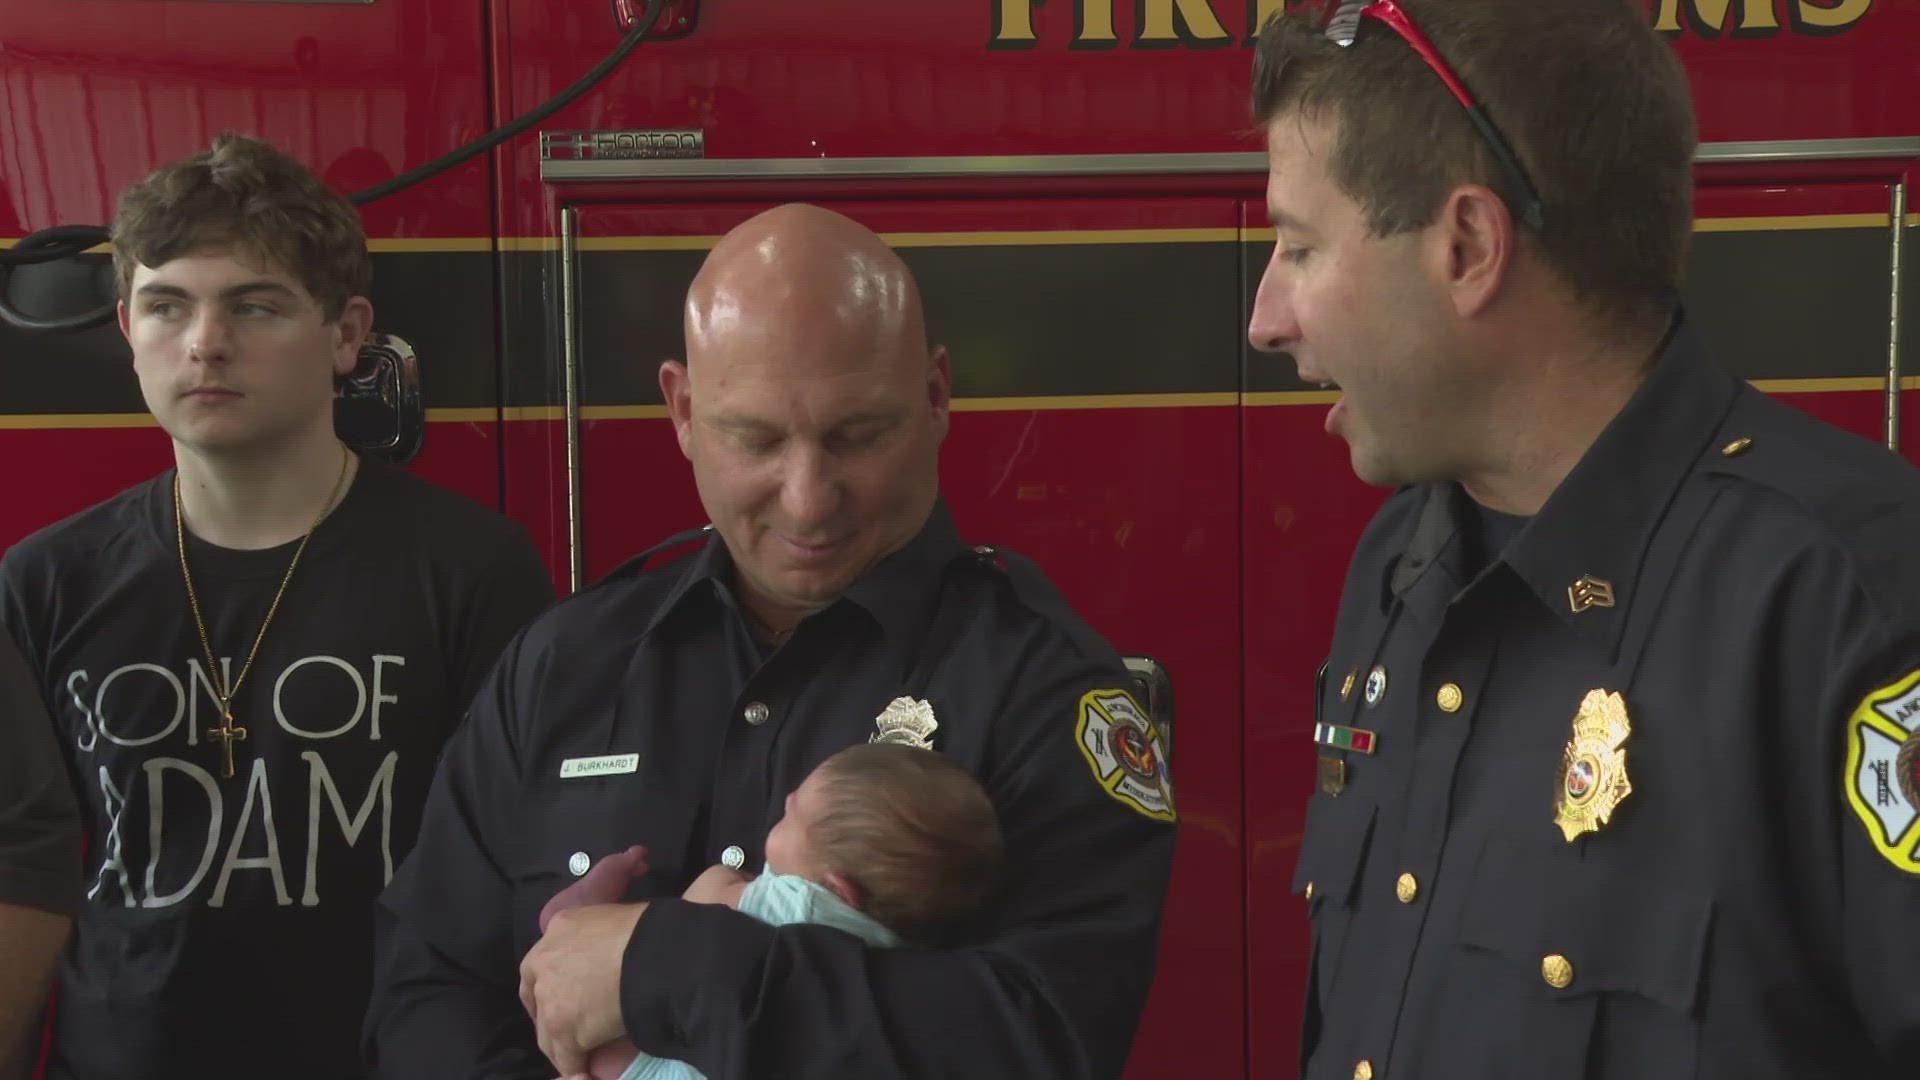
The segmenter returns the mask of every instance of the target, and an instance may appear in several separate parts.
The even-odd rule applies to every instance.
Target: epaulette
[[[1920,471],[1891,449],[1758,394],[1733,412],[1703,457],[1700,472],[1755,485],[1780,495],[1803,513],[1809,526],[1843,552],[1866,589],[1884,599],[1911,596],[1920,584],[1920,565],[1910,556],[1912,535],[1920,528]]]
[[[1920,472],[1900,455],[1873,440],[1849,432],[1757,392],[1737,405],[1724,420],[1720,433],[1703,453],[1700,470],[1709,474],[1740,478],[1777,491],[1799,504],[1819,522],[1845,527],[1865,508],[1920,499]]]
[[[1091,657],[1112,656],[1115,651],[1112,645],[1096,634],[1039,565],[1030,558],[1007,548],[979,544],[973,548],[973,565],[995,568],[1021,605],[1067,635],[1084,655]]]
[[[696,529],[692,529],[676,534],[645,550],[622,561],[597,580],[594,584],[599,584],[636,576],[647,568],[649,562],[657,556],[691,544],[696,541],[704,541],[713,534],[713,526],[709,524]]]

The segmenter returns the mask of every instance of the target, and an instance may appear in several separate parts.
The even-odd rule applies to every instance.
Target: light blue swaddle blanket
[[[773,926],[803,923],[825,925],[846,931],[875,946],[890,947],[900,944],[898,936],[868,916],[849,905],[827,889],[803,877],[764,871],[744,888],[738,910]],[[620,1080],[705,1080],[703,1073],[684,1062],[641,1054],[622,1072]]]

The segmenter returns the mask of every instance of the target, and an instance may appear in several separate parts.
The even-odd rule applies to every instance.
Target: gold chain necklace
[[[247,728],[233,725],[231,703],[248,672],[307,545],[319,525],[334,508],[340,496],[351,459],[350,451],[342,444],[342,464],[333,493],[301,540],[239,674],[229,688],[211,648],[209,635],[199,604],[187,556],[182,509],[180,476],[176,468],[173,483],[173,499],[176,521],[176,539],[182,572],[196,624],[208,665],[208,678],[215,684],[221,711],[221,726],[207,729],[209,739],[223,742],[224,753],[224,778],[234,777],[234,742],[247,739]]]
[[[743,603],[741,607],[746,611],[750,621],[762,634],[767,640],[768,644],[777,649],[783,646],[797,628],[798,623],[783,630],[776,629],[748,605]]]

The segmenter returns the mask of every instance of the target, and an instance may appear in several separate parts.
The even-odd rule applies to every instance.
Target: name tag
[[[623,754],[606,756],[564,759],[560,771],[560,778],[570,778],[627,774],[637,771],[638,754]]]

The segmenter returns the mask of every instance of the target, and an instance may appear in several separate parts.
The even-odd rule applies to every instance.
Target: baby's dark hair
[[[820,766],[821,799],[808,835],[825,867],[846,877],[862,892],[864,912],[908,942],[926,943],[942,930],[981,911],[999,886],[1004,848],[997,814],[986,792],[968,771],[939,752],[898,744],[868,742],[838,752]]]

